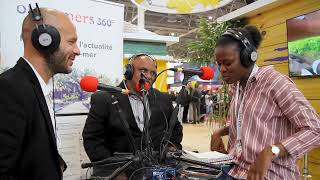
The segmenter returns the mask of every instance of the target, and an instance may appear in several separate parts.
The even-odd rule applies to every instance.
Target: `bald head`
[[[33,20],[31,11],[25,18],[23,22],[22,29],[22,37],[24,44],[24,57],[33,65],[43,78],[43,79],[47,80],[55,74],[60,73],[70,73],[72,70],[72,66],[76,56],[80,55],[80,51],[77,45],[77,34],[76,29],[68,17],[64,13],[54,9],[44,8],[40,8],[42,20],[38,21]],[[38,46],[38,44],[32,43],[32,31],[36,28],[36,24],[45,24],[44,26],[40,26],[39,30],[37,38],[42,44]],[[42,48],[47,45],[44,43],[48,42],[46,37],[50,33],[50,37],[56,39],[52,39],[52,43],[48,49]],[[48,27],[47,32],[49,33],[44,33],[42,29],[44,29]],[[35,15],[36,16],[38,15],[38,11],[34,10]],[[60,41],[59,41],[57,36],[60,36]],[[38,37],[43,36],[42,40]]]
[[[41,15],[43,19],[42,21],[34,21],[32,17],[32,13],[29,13],[25,18],[22,25],[22,39],[24,43],[25,44],[31,41],[31,34],[33,29],[35,28],[36,24],[43,24],[41,23],[47,24],[53,26],[58,30],[60,34],[63,34],[67,29],[69,27],[75,28],[72,23],[69,19],[64,13],[54,9],[46,8],[40,8],[41,14]],[[37,9],[32,11],[37,12]]]

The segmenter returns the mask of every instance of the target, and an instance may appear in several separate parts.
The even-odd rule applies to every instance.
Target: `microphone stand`
[[[129,130],[129,126],[126,120],[123,112],[119,105],[119,103],[115,95],[111,95],[112,103],[115,107],[119,115],[121,123],[123,124],[124,128],[123,128],[129,140],[131,146],[133,150],[133,153],[114,153],[114,156],[106,158],[106,159],[94,162],[88,163],[84,163],[80,166],[83,168],[88,168],[93,166],[102,165],[111,165],[116,164],[125,163],[124,165],[116,169],[111,175],[106,178],[107,180],[111,180],[127,168],[134,163],[138,163],[142,162],[143,157],[143,153],[139,152],[134,142],[134,138]]]
[[[146,88],[144,87],[145,79],[142,73],[141,78],[139,82],[140,84],[142,94],[144,110],[144,128],[146,147],[146,152],[140,152],[136,146],[134,142],[134,138],[129,130],[130,129],[123,112],[119,105],[117,98],[113,95],[111,95],[112,103],[115,107],[120,117],[120,120],[124,127],[125,132],[133,149],[133,153],[126,153],[114,154],[115,156],[107,158],[103,160],[89,163],[83,163],[81,167],[86,168],[99,165],[111,165],[115,164],[126,163],[118,168],[109,176],[105,179],[110,180],[114,178],[129,167],[130,165],[135,164],[148,165],[148,166],[152,165],[151,159],[153,159],[153,156],[159,153],[152,151],[150,137],[148,127],[149,129],[149,113],[146,106],[147,98]]]
[[[132,148],[133,148],[133,153],[135,156],[137,152],[137,148],[134,142],[134,139],[130,131],[128,130],[130,129],[127,121],[125,120],[124,113],[121,108],[120,109],[119,103],[116,97],[112,94],[111,97],[113,101],[112,104],[115,106],[116,110],[118,113],[120,117],[120,120],[124,127],[124,132],[125,130],[126,135],[128,138]]]
[[[183,86],[179,93],[176,101],[177,105],[174,109],[171,116],[169,125],[169,129],[165,133],[163,142],[165,143],[163,152],[153,152],[151,146],[149,130],[149,113],[146,105],[147,99],[147,95],[146,90],[144,86],[145,78],[143,74],[141,74],[140,85],[142,94],[144,110],[144,128],[146,148],[146,152],[140,152],[135,145],[133,137],[129,130],[129,126],[119,105],[117,99],[113,94],[111,97],[113,101],[112,103],[115,107],[120,117],[121,122],[124,126],[125,132],[133,149],[133,153],[114,153],[115,156],[107,158],[103,160],[89,163],[84,163],[80,166],[83,168],[86,168],[98,165],[112,165],[116,163],[125,163],[124,165],[118,168],[109,176],[105,179],[110,180],[114,178],[126,169],[133,164],[139,164],[143,166],[152,166],[151,158],[152,160],[154,156],[160,155],[160,161],[165,159],[172,160],[176,160],[194,164],[211,168],[221,170],[219,165],[212,164],[186,158],[180,157],[181,155],[177,155],[174,153],[165,151],[165,147],[166,148],[171,137],[174,125],[177,119],[178,110],[185,92],[186,91],[185,87],[188,80],[192,75],[186,73],[182,82]]]
[[[182,83],[182,87],[178,94],[177,98],[176,99],[176,105],[174,109],[173,110],[172,114],[170,118],[169,125],[169,129],[164,134],[164,146],[163,150],[160,155],[160,160],[162,163],[165,157],[164,155],[170,139],[171,138],[173,129],[176,121],[177,121],[177,117],[179,110],[179,105],[181,104],[182,100],[182,99],[186,97],[184,97],[186,93],[186,88],[185,88],[188,82],[188,81],[193,75],[186,73],[185,74]]]
[[[146,79],[143,73],[141,73],[141,77],[139,81],[140,88],[142,93],[142,101],[144,109],[143,111],[144,117],[144,131],[145,135],[146,151],[146,155],[149,157],[153,156],[152,155],[152,151],[150,139],[149,129],[149,125],[150,117],[147,105],[147,92],[145,88],[145,85]],[[150,162],[149,162],[150,164],[152,163]]]

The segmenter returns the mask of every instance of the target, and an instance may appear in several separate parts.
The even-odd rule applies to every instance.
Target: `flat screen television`
[[[320,76],[320,10],[316,11],[312,12],[289,19],[286,21],[287,31],[288,44],[289,70],[289,76]]]

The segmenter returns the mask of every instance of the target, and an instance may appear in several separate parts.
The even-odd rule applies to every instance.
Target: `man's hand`
[[[274,156],[271,150],[271,146],[267,146],[263,151],[259,153],[255,161],[250,167],[247,178],[247,180],[264,180],[264,178],[267,172],[274,157]]]

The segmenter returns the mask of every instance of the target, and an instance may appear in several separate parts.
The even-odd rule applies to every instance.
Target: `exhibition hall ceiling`
[[[214,21],[215,19],[228,13],[238,9],[246,5],[246,0],[233,0],[224,6],[211,10],[205,12],[188,14],[176,14],[162,13],[151,11],[145,11],[145,29],[151,31],[160,35],[170,36],[174,36],[179,37],[179,43],[173,44],[168,47],[169,55],[171,55],[176,59],[185,57],[186,52],[187,54],[186,46],[188,42],[193,40],[196,36],[196,33],[201,16],[208,18],[208,20]],[[133,24],[137,24],[138,17],[137,16],[137,6],[130,0],[107,0],[109,1],[124,4],[124,17],[125,21]]]

